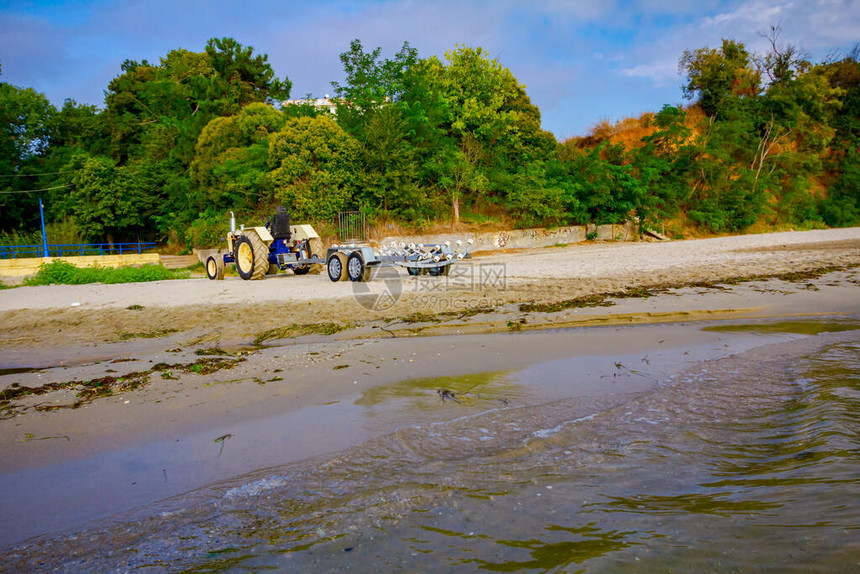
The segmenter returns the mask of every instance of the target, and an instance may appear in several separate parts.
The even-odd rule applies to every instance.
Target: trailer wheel
[[[220,256],[208,256],[206,263],[206,271],[207,277],[211,280],[223,280],[224,276],[224,267],[223,258]]]
[[[268,249],[265,244],[256,233],[252,232],[242,236],[237,240],[235,250],[236,251],[235,260],[237,271],[240,277],[245,280],[257,280],[263,278],[269,269],[268,253]]]
[[[450,265],[446,265],[438,267],[431,267],[427,269],[428,274],[432,276],[447,276],[449,273]]]
[[[413,276],[418,276],[421,274],[422,270],[421,268],[415,267],[407,267],[407,269],[408,275]]]
[[[370,268],[365,263],[359,251],[353,251],[349,256],[347,260],[347,274],[350,281],[357,282],[365,282],[369,280],[370,276]]]
[[[343,253],[335,252],[329,258],[326,265],[329,278],[332,282],[342,281],[346,280],[346,270],[347,258]]]

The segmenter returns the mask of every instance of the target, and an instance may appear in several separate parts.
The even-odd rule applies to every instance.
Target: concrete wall
[[[155,253],[135,254],[92,256],[80,256],[37,258],[0,259],[0,276],[11,277],[17,277],[33,275],[37,272],[41,264],[60,259],[78,267],[90,267],[94,266],[107,267],[118,267],[148,264],[156,264],[160,262],[159,254]]]
[[[542,228],[474,233],[456,233],[417,235],[405,237],[385,237],[380,242],[383,246],[391,241],[409,243],[441,243],[447,240],[473,240],[472,251],[484,251],[506,249],[545,247],[561,244],[579,243],[585,241],[592,232],[597,240],[611,240],[634,241],[639,239],[634,222],[629,222],[619,225],[604,225],[572,226],[553,228]]]
[[[226,253],[226,248],[221,248],[203,249],[193,248],[192,252],[197,258],[201,263],[205,263],[209,256],[216,256],[221,254]]]

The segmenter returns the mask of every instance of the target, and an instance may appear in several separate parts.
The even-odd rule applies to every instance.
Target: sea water
[[[444,422],[406,425],[334,456],[264,470],[190,493],[84,531],[19,545],[7,552],[1,568],[11,571],[260,572],[443,572],[456,571],[527,572],[855,572],[860,570],[860,330],[793,337],[728,357],[701,362],[683,372],[652,381],[632,393],[586,393],[532,405],[514,400],[515,390],[547,374],[539,368],[474,378],[475,385],[453,397],[482,403],[480,411]],[[383,400],[447,400],[433,395],[439,381],[381,389],[360,398],[370,407]],[[617,367],[626,377],[639,377],[642,365]]]

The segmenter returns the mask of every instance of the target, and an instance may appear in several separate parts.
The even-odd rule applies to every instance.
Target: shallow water
[[[521,400],[534,388],[566,368],[563,361],[518,371],[477,375],[468,381],[432,379],[374,389],[355,401],[370,410],[387,401],[437,400],[437,388],[448,388],[473,407],[461,418],[405,426],[334,456],[267,469],[146,508],[104,527],[22,546],[6,554],[3,568],[20,571],[58,567],[59,571],[254,571],[339,572],[416,571],[592,572],[743,571],[854,572],[860,562],[860,330],[789,339],[737,355],[701,363],[680,375],[654,378],[650,363],[622,361],[613,375],[642,383],[633,392],[606,394],[586,379],[577,391],[537,405]]]

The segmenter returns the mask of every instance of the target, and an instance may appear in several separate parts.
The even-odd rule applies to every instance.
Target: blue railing
[[[154,248],[157,243],[133,243],[95,244],[82,244],[48,245],[48,252],[50,257],[77,256],[94,256],[132,254],[140,254],[145,250]],[[0,259],[15,258],[34,258],[43,256],[43,245],[16,245],[14,246],[0,246]]]

